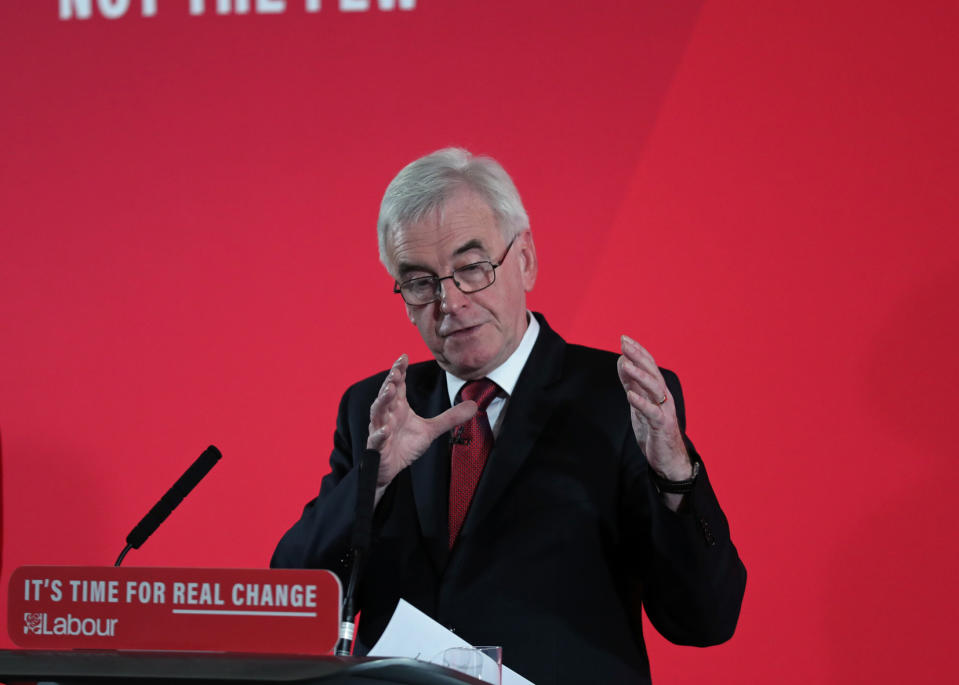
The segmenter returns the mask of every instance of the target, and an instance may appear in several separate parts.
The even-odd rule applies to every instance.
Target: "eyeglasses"
[[[441,283],[445,280],[452,280],[458,289],[465,294],[470,294],[489,288],[495,281],[495,271],[504,261],[515,240],[515,237],[507,247],[498,264],[487,260],[471,263],[453,270],[449,276],[444,277],[430,276],[414,278],[401,283],[395,282],[393,292],[401,295],[406,304],[413,306],[419,306],[429,304],[441,299]]]

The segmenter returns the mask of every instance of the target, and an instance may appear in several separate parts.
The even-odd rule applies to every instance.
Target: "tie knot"
[[[461,391],[461,397],[465,400],[471,400],[477,403],[480,412],[485,412],[488,406],[498,392],[499,388],[496,383],[486,378],[475,381],[471,381],[465,384]]]

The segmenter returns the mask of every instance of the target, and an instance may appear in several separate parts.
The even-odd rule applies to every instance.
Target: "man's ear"
[[[538,261],[535,246],[531,232],[527,229],[516,238],[518,244],[513,249],[518,248],[518,256],[520,260],[520,265],[523,285],[526,292],[531,292],[535,283],[538,271]]]

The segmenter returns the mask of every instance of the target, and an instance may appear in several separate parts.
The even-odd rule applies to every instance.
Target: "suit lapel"
[[[547,324],[541,315],[536,316],[542,328],[510,398],[500,432],[479,483],[461,532],[464,537],[471,533],[483,520],[509,485],[529,455],[546,425],[557,401],[556,393],[549,393],[549,388],[560,380],[566,343]]]
[[[448,507],[449,453],[448,436],[444,435],[433,442],[424,454],[410,466],[413,494],[424,542],[438,573],[445,567],[448,554]],[[435,417],[450,407],[445,375],[435,363],[425,367],[429,370],[408,386],[407,398],[413,411],[423,417]]]

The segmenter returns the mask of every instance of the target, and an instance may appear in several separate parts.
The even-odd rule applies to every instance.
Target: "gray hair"
[[[392,275],[393,270],[388,253],[388,241],[394,231],[421,221],[433,212],[440,210],[456,191],[465,188],[479,195],[490,208],[507,243],[529,227],[529,219],[513,181],[503,167],[491,157],[473,155],[465,149],[449,147],[439,150],[416,160],[404,167],[390,183],[386,190],[381,204],[377,227],[380,260]]]

